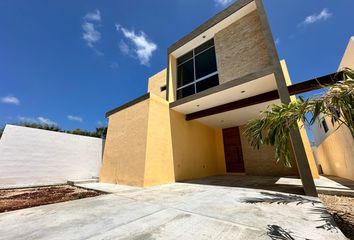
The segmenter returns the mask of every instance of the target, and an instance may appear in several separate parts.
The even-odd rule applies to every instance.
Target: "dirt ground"
[[[96,196],[103,194],[103,193],[91,190],[88,190],[68,185],[61,185],[57,186],[39,187],[32,188],[10,189],[4,190],[0,190],[0,212],[4,212],[9,211],[31,207],[42,205],[67,201]]]
[[[354,197],[334,196],[320,194],[319,197],[327,209],[328,211],[333,217],[337,225],[341,230],[349,239],[354,240]]]

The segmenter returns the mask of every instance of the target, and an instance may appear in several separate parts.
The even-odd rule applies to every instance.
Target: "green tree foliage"
[[[322,116],[331,118],[332,124],[337,121],[341,125],[347,126],[354,139],[354,72],[350,69],[344,69],[344,71],[336,76],[339,80],[337,83],[326,86],[327,91],[323,96],[317,97],[312,97],[306,100],[300,97],[297,101],[292,102],[288,104],[275,105],[271,105],[270,109],[261,113],[260,118],[250,121],[247,125],[245,132],[251,145],[258,150],[260,146],[264,144],[275,146],[275,157],[277,162],[282,161],[286,167],[291,167],[289,159],[290,157],[289,147],[290,141],[290,129],[297,127],[298,121],[309,126],[315,123],[316,119]],[[307,119],[308,114],[311,114],[311,118]]]

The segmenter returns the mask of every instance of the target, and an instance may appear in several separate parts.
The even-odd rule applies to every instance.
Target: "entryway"
[[[223,129],[223,134],[224,150],[226,167],[226,171],[229,173],[244,173],[245,171],[243,158],[242,147],[241,143],[239,127],[231,127],[233,128],[229,128]]]

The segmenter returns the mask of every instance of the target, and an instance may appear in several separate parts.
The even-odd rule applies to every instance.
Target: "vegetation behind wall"
[[[88,131],[82,130],[79,128],[76,129],[71,131],[69,130],[64,130],[59,127],[55,125],[44,124],[38,123],[23,122],[21,123],[16,123],[12,125],[14,125],[27,127],[52,131],[72,134],[100,138],[106,138],[107,131],[107,127],[104,127],[96,128],[95,131]],[[0,139],[1,137],[5,127],[0,127]]]

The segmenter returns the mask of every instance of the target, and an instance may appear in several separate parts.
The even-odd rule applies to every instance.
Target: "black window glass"
[[[195,55],[197,55],[199,53],[212,46],[214,46],[214,40],[212,39],[204,43],[196,48],[195,48],[194,52],[195,50]]]
[[[329,130],[328,126],[325,120],[323,120],[322,123],[325,133],[327,133]]]
[[[203,77],[207,75],[217,71],[216,59],[215,52],[215,48],[213,47],[209,49],[198,55],[196,55],[195,59],[196,75],[196,79],[202,78]]]
[[[187,53],[177,59],[177,65],[178,65],[192,58],[193,56],[193,51],[191,51]]]
[[[166,85],[162,86],[161,85],[160,90],[161,92],[166,90],[167,89]]]
[[[200,92],[215,86],[219,85],[218,73],[214,75],[201,81],[196,83],[196,86],[197,92]]]
[[[195,86],[193,83],[192,85],[185,87],[181,89],[177,90],[177,99],[179,99],[195,94]]]
[[[194,72],[193,59],[190,60],[182,64],[177,67],[177,88],[178,88],[194,81]]]

